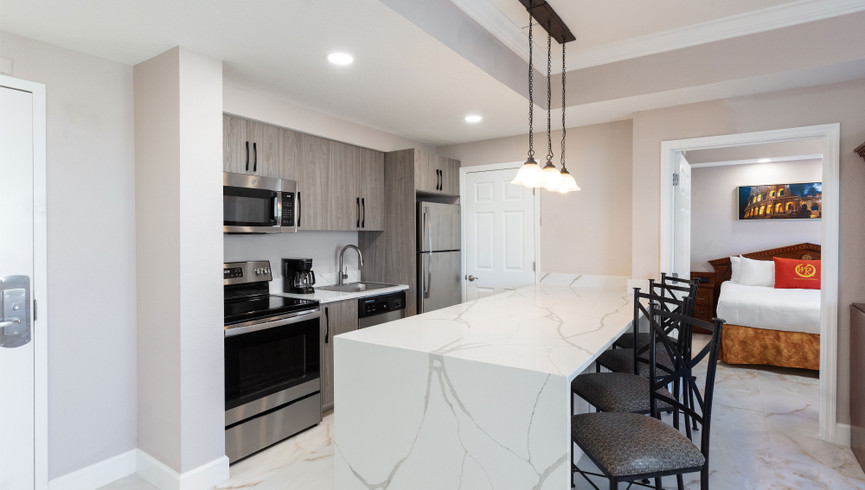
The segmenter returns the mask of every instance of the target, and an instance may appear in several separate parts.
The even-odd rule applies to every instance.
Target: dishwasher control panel
[[[362,298],[358,300],[358,305],[359,309],[358,314],[359,318],[363,318],[405,309],[406,303],[405,291],[400,291],[395,293],[391,293],[370,297]]]

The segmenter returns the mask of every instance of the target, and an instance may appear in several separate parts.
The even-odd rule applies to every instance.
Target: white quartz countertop
[[[317,287],[314,293],[310,294],[303,294],[287,293],[279,291],[271,293],[279,296],[302,299],[315,300],[323,304],[328,303],[374,296],[407,290],[410,286],[398,284],[391,287],[373,289],[355,292],[346,292],[323,290]]]
[[[471,360],[567,377],[571,379],[588,367],[596,356],[610,346],[614,339],[629,328],[633,317],[632,299],[627,288],[581,288],[551,285],[535,285],[419,315],[340,335],[343,341],[360,342],[439,355],[443,357]]]

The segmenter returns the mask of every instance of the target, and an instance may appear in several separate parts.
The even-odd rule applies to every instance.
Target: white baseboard
[[[229,478],[229,461],[227,457],[223,456],[205,464],[181,474],[150,455],[144,451],[138,449],[136,453],[136,472],[143,478],[158,488],[168,490],[188,490],[210,488]]]
[[[135,473],[136,469],[136,450],[134,449],[51,480],[48,486],[49,490],[89,490],[103,486]]]
[[[224,456],[181,474],[139,449],[134,449],[67,474],[49,481],[48,490],[90,490],[104,486],[135,473],[160,489],[181,490],[210,488],[229,478],[229,459]]]
[[[851,425],[838,423],[836,425],[835,444],[844,446],[849,447],[851,442]]]

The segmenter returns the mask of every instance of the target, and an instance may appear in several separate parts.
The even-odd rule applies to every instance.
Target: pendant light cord
[[[551,39],[550,28],[548,28],[548,41],[547,46],[548,54],[547,65],[548,69],[547,72],[547,126],[548,146],[547,161],[551,161],[554,155],[553,155],[551,139]]]
[[[565,160],[565,149],[566,127],[565,113],[566,107],[566,69],[565,62],[566,58],[565,55],[566,43],[562,43],[562,77],[561,75],[562,82],[562,135],[560,159],[563,171],[566,171]]]
[[[528,71],[529,93],[529,148],[528,155],[529,159],[532,159],[534,154],[533,145],[533,64],[533,55],[532,57],[533,39],[532,29],[533,19],[532,13],[533,7],[533,0],[529,0],[529,67]]]

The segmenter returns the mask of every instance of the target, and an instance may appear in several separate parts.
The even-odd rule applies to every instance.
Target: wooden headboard
[[[794,245],[761,251],[746,253],[742,253],[741,256],[756,260],[763,260],[770,261],[774,257],[810,260],[819,260],[821,257],[821,246],[816,244],[808,243],[802,243]],[[717,301],[720,291],[721,283],[731,279],[731,264],[730,257],[728,256],[708,261],[715,269],[715,305]]]

